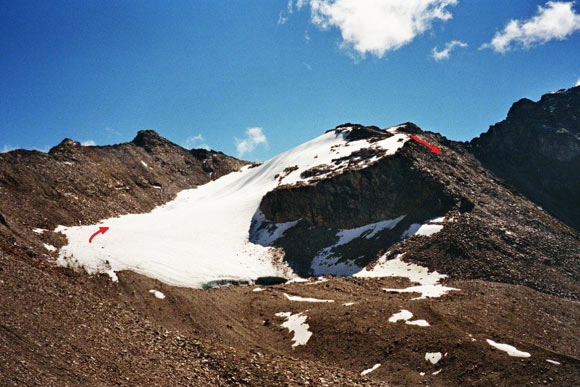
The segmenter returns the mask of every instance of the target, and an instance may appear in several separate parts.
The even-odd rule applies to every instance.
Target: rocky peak
[[[147,150],[151,150],[153,148],[160,146],[174,144],[160,135],[156,131],[148,129],[149,130],[140,130],[132,141],[134,145],[144,148]]]
[[[69,138],[66,138],[60,142],[57,146],[53,147],[49,150],[49,154],[50,153],[68,152],[81,147],[80,143]]]
[[[367,126],[350,122],[339,125],[335,128],[328,131],[327,132],[345,133],[345,138],[349,141],[354,141],[366,139],[367,140],[373,140],[378,141],[393,135],[387,130],[390,128],[384,128],[382,129],[375,125]],[[398,126],[397,131],[415,134],[422,133],[422,130],[415,124],[411,122],[407,122]]]
[[[505,180],[554,215],[580,231],[580,206],[577,199],[580,193],[580,86],[543,95],[539,101],[535,102],[528,99],[523,99],[513,104],[505,120],[491,126],[487,132],[471,141],[470,148],[483,165]]]

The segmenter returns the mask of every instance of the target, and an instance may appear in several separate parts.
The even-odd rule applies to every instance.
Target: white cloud
[[[6,153],[11,151],[14,150],[18,149],[18,147],[6,144],[4,144],[0,152],[1,153]]]
[[[363,57],[368,53],[381,58],[388,51],[396,50],[409,43],[417,36],[430,29],[434,20],[448,20],[453,17],[447,8],[457,4],[459,0],[308,0],[311,10],[311,22],[323,29],[335,27],[340,30],[342,37],[341,47],[352,50],[357,54]],[[301,2],[301,8],[304,4],[304,0]]]
[[[93,140],[87,140],[82,142],[81,141],[81,146],[95,146],[96,144],[97,143]]]
[[[580,78],[579,78],[575,86],[580,86]]]
[[[282,10],[279,14],[279,16],[277,24],[282,25],[286,23],[288,19],[288,18],[284,12]]]
[[[244,139],[234,138],[238,155],[238,157],[242,157],[244,154],[252,152],[255,148],[261,144],[267,147],[268,144],[267,139],[262,130],[262,128],[256,127],[248,128],[245,133],[246,135]]]
[[[456,48],[464,48],[468,47],[468,44],[464,42],[456,40],[448,42],[442,50],[438,50],[437,46],[433,48],[432,53],[432,57],[437,61],[445,60],[449,59],[452,51]]]
[[[305,62],[303,62],[303,65],[310,71],[312,71],[312,66],[309,64]]]
[[[304,38],[308,43],[311,39],[310,36],[307,30],[306,32],[305,30],[304,34]]]
[[[187,149],[198,148],[209,150],[211,150],[206,142],[205,144],[205,140],[202,134],[198,134],[198,135],[191,137],[187,138],[183,143],[183,147]]]
[[[502,31],[497,32],[492,40],[488,43],[482,45],[480,49],[489,48],[500,53],[504,53],[519,45],[524,48],[528,48],[546,43],[552,40],[564,40],[576,31],[580,30],[580,14],[576,13],[573,8],[574,2],[566,2],[548,1],[544,7],[538,5],[538,14],[530,19],[522,21],[520,20],[510,20]]]

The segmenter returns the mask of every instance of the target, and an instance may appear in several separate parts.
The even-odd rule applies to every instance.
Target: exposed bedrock
[[[416,220],[423,220],[446,213],[456,205],[459,199],[447,192],[443,184],[434,180],[422,171],[413,167],[412,162],[405,154],[398,154],[387,158],[366,169],[350,171],[313,185],[295,186],[283,186],[266,194],[262,200],[260,208],[267,219],[275,223],[282,223],[302,219],[309,225],[336,228],[353,228],[405,215]]]
[[[343,262],[353,261],[353,268],[343,268],[343,274],[352,274],[373,261],[377,256],[399,241],[412,224],[423,223],[430,219],[443,216],[454,210],[463,212],[474,207],[470,202],[448,191],[444,184],[425,171],[414,165],[413,152],[405,148],[393,156],[388,157],[365,169],[351,170],[311,185],[282,186],[265,195],[260,206],[261,216],[256,216],[251,232],[252,241],[260,243],[257,232],[260,228],[269,227],[273,230],[278,225],[289,222],[296,222],[269,244],[284,249],[285,259],[298,274],[305,276],[316,274],[312,266],[317,255],[326,254]],[[338,234],[341,230],[351,229],[398,218],[390,227],[378,227],[369,239],[369,234],[373,229],[359,234],[349,242],[341,244]]]

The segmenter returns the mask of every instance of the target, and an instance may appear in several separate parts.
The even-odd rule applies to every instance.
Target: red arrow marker
[[[432,153],[440,154],[441,152],[438,147],[433,145],[433,146],[424,141],[413,135],[409,136],[414,140],[423,145],[424,145],[430,149]]]
[[[99,230],[92,235],[89,239],[89,243],[92,243],[93,238],[97,235],[100,234],[104,234],[108,231],[109,227],[99,227]]]

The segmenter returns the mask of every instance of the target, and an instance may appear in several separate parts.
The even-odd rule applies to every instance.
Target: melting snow
[[[489,339],[486,339],[487,343],[493,347],[502,351],[506,352],[509,356],[527,358],[531,356],[531,354],[527,352],[524,352],[519,350],[513,346],[506,344],[497,343]]]
[[[309,279],[305,278],[297,277],[296,278],[290,279],[290,280],[286,282],[286,284],[299,283],[309,282]]]
[[[298,296],[294,296],[284,293],[284,295],[288,300],[293,301],[302,302],[323,303],[333,303],[334,301],[335,300],[330,300],[311,298],[306,298]]]
[[[407,310],[401,310],[401,311],[392,315],[388,320],[390,322],[395,323],[399,321],[406,321],[412,318],[414,314]]]
[[[440,352],[438,352],[430,353],[429,352],[425,354],[425,360],[430,362],[434,365],[438,363],[442,357],[442,353]]]
[[[427,327],[431,325],[425,320],[414,320],[412,321],[407,321],[406,324],[410,325],[414,325],[423,327]]]
[[[361,372],[360,375],[363,376],[364,376],[374,371],[380,367],[381,365],[379,362],[372,367]]]
[[[441,285],[424,285],[422,286],[414,286],[406,288],[401,289],[389,288],[384,288],[383,290],[388,292],[395,293],[420,293],[421,295],[412,299],[413,300],[417,300],[429,298],[437,298],[442,296],[446,294],[450,291],[458,291],[459,289],[448,287]]]
[[[393,259],[387,261],[387,253],[378,259],[374,267],[370,269],[366,268],[355,274],[356,277],[400,277],[407,278],[412,282],[419,283],[422,285],[435,285],[439,283],[439,281],[447,277],[446,275],[440,274],[436,271],[430,273],[428,268],[417,265],[413,263],[409,263],[402,260],[405,253],[399,254]]]
[[[112,282],[118,282],[118,277],[114,270],[109,270],[104,272],[111,278]]]
[[[340,246],[348,243],[357,238],[363,236],[367,239],[371,239],[373,237],[378,233],[383,230],[388,229],[393,229],[399,222],[405,218],[405,214],[394,219],[385,220],[383,221],[351,229],[345,229],[341,230],[337,233],[337,237],[339,237],[339,241],[332,247]]]
[[[414,325],[424,327],[430,326],[430,324],[425,320],[415,320],[411,321],[409,320],[413,317],[413,313],[407,310],[404,309],[399,312],[392,315],[388,320],[389,322],[394,323],[401,321],[405,321],[406,324],[410,325]]]
[[[559,365],[561,364],[560,362],[548,359],[545,360],[550,363],[555,365]]]
[[[444,226],[436,223],[442,223],[446,220],[444,217],[440,217],[429,220],[423,224],[413,224],[401,235],[401,239],[409,237],[416,235],[430,236],[441,231]]]
[[[46,230],[47,232],[47,230],[40,228],[34,228],[32,231],[35,233],[39,234],[43,234]]]
[[[281,154],[254,168],[247,167],[196,188],[180,192],[174,200],[146,214],[131,214],[105,220],[98,225],[69,227],[59,226],[55,231],[64,233],[70,243],[60,250],[58,264],[66,266],[78,264],[91,273],[113,270],[131,270],[176,286],[201,287],[207,282],[219,280],[249,281],[262,276],[290,276],[290,270],[279,262],[273,262],[273,249],[249,242],[248,229],[264,195],[281,184],[290,184],[311,179],[301,179],[301,173],[316,166],[329,165],[332,173],[338,173],[348,166],[348,161],[336,166],[332,161],[366,148],[382,149],[381,158],[394,154],[410,139],[406,133],[398,133],[395,128],[389,130],[394,136],[372,143],[362,140],[348,142],[344,139],[348,129],[338,133],[331,131],[293,149]],[[109,226],[111,231],[88,244],[88,238],[98,226]],[[295,165],[297,169],[280,178],[286,168]],[[366,166],[370,161],[361,161],[360,167]]]
[[[152,289],[148,291],[150,292],[149,293],[153,294],[156,298],[160,299],[164,299],[165,297],[165,295],[161,292],[157,290]]]
[[[442,370],[441,368],[440,370],[433,372],[432,375],[438,375]]]
[[[379,258],[374,267],[370,269],[366,268],[355,274],[354,277],[401,277],[406,278],[415,283],[419,283],[421,285],[400,289],[395,289],[385,288],[384,290],[389,292],[406,293],[419,293],[422,295],[413,299],[422,299],[436,297],[440,297],[450,291],[459,289],[443,286],[438,282],[447,276],[440,274],[436,271],[430,273],[428,268],[417,265],[413,263],[407,263],[401,259],[405,254],[400,254],[391,260],[387,260],[388,253]]]
[[[294,342],[291,347],[296,347],[299,345],[305,345],[313,334],[308,330],[310,325],[306,323],[307,317],[305,314],[301,313],[293,314],[290,312],[280,312],[275,315],[286,319],[286,321],[280,325],[286,328],[290,331],[294,333],[292,340]]]
[[[45,248],[47,250],[51,252],[58,250],[53,246],[49,244],[44,243],[43,245]]]

